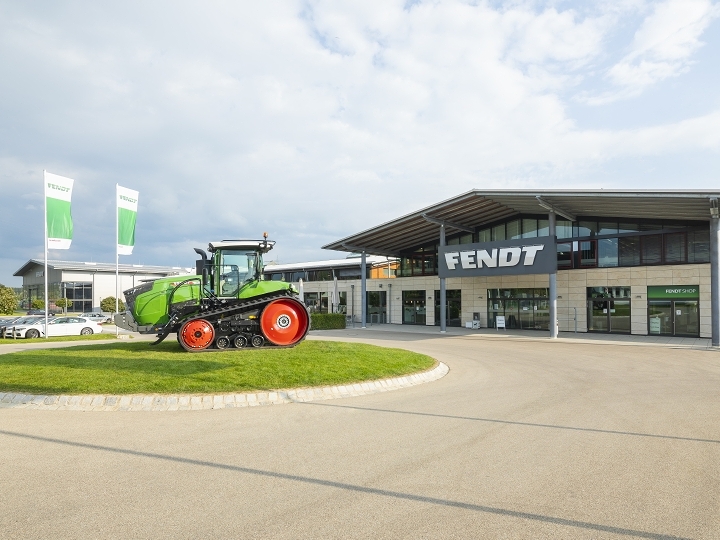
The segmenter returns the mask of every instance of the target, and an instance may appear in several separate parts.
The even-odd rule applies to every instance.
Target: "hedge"
[[[311,313],[311,322],[310,329],[315,330],[344,329],[346,326],[345,315],[341,313]]]

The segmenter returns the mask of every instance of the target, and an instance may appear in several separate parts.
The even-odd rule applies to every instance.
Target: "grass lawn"
[[[0,345],[13,345],[11,344],[20,345],[30,343],[50,342],[71,341],[91,341],[111,339],[115,339],[116,337],[114,333],[102,333],[98,334],[87,335],[48,337],[50,338],[16,339],[10,338],[0,339]],[[130,336],[131,340],[134,336]]]
[[[102,344],[30,351],[0,355],[0,391],[46,395],[51,394],[207,393],[238,392],[340,384],[392,377],[427,370],[435,364],[435,360],[427,356],[402,350],[361,344],[307,340],[292,349],[271,348],[234,350],[202,353],[187,353],[175,341],[153,346],[147,342]]]

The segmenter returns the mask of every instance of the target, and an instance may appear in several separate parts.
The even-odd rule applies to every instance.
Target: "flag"
[[[47,249],[70,249],[73,233],[73,226],[71,212],[71,197],[74,180],[60,176],[44,171],[45,194],[46,202]]]
[[[135,230],[139,193],[135,191],[117,185],[117,193],[116,198],[118,222],[117,253],[120,255],[131,255],[135,241]]]

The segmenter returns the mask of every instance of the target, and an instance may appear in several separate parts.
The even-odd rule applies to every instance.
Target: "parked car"
[[[102,332],[102,327],[95,322],[86,318],[76,317],[57,317],[48,322],[48,337],[75,335],[89,335]],[[31,339],[44,336],[44,318],[28,324],[14,327],[14,334],[10,337]]]
[[[29,309],[26,314],[29,315],[45,315],[45,311],[44,310],[34,309]],[[48,316],[54,316],[57,314],[51,310],[48,311]]]
[[[106,322],[110,319],[107,315],[97,312],[91,312],[89,313],[84,313],[80,315],[80,317],[89,319],[94,321],[99,324]]]
[[[12,337],[10,333],[11,329],[15,326],[30,324],[34,323],[37,320],[44,320],[44,315],[42,318],[38,316],[19,316],[21,317],[4,318],[7,319],[5,322],[0,323],[0,335],[3,337]]]

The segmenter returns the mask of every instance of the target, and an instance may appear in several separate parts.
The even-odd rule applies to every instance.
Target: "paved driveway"
[[[425,352],[448,364],[451,373],[437,382],[378,395],[312,403],[211,411],[115,413],[20,410],[0,410],[0,537],[11,538],[423,538],[720,538],[720,354],[712,351],[589,343],[552,342],[543,339],[501,340],[480,336],[439,336],[358,329],[329,335]]]

